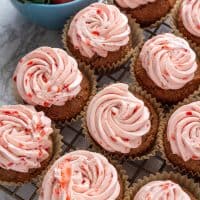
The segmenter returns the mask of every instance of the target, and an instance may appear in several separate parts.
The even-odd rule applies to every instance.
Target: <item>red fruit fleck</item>
[[[197,29],[200,29],[200,23],[198,26],[197,24]]]
[[[40,158],[43,154],[42,150],[40,148],[39,151],[38,155]]]
[[[111,136],[112,137],[110,137],[113,142],[117,142],[117,140]]]
[[[191,113],[193,112],[190,111],[186,112],[187,117],[188,116],[191,116],[193,114]]]
[[[163,191],[164,190],[167,190],[169,188],[169,184],[166,184],[162,186]]]
[[[16,83],[17,77],[18,76],[15,76],[14,75],[13,79]]]
[[[167,71],[165,71],[162,73],[166,76],[168,76],[169,75]]]
[[[40,123],[39,122],[36,126],[37,131],[38,130],[41,130],[43,127],[44,126]]]
[[[116,113],[112,111],[112,115],[116,115]]]
[[[9,163],[8,164],[9,167],[13,165],[15,163],[11,162]]]
[[[47,91],[50,92],[51,92],[51,87],[48,87]]]
[[[122,138],[122,140],[126,142],[131,141],[127,138]]]
[[[27,133],[30,133],[32,131],[30,129],[26,128],[23,130]]]
[[[33,61],[31,61],[27,63],[27,66],[32,66],[33,65]]]
[[[25,83],[27,86],[28,80],[28,79],[25,79]]]
[[[20,148],[24,147],[24,145],[20,143],[19,143],[18,147]]]
[[[99,9],[97,9],[97,14],[101,15],[99,14],[101,14],[101,10]]]
[[[62,90],[59,86],[57,90],[58,93],[62,91]]]
[[[100,35],[98,31],[93,31],[92,34],[98,36]]]
[[[0,126],[3,126],[4,124],[1,120],[0,122]]]
[[[58,194],[59,196],[60,192],[59,188],[55,188],[54,192],[57,196]]]
[[[65,85],[64,88],[66,91],[69,91],[69,85]]]
[[[34,73],[30,73],[28,75],[30,79],[32,77]]]
[[[46,76],[43,74],[42,77],[43,81],[46,83],[48,81]]]
[[[3,112],[5,115],[9,115],[13,113],[9,111],[4,111]]]
[[[134,114],[139,108],[140,107],[136,106],[133,111]]]
[[[32,98],[32,94],[30,92],[29,94],[28,92],[27,97]]]
[[[193,160],[198,160],[196,159],[200,158],[194,155],[192,157]]]
[[[44,107],[49,107],[50,104],[48,102],[44,102],[43,106],[44,104]]]
[[[40,133],[40,134],[42,137],[45,136],[46,133],[43,129]]]
[[[175,136],[173,134],[171,137],[172,140],[176,140]]]

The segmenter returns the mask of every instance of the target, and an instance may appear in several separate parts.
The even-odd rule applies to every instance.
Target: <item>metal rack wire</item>
[[[130,184],[134,183],[137,179],[149,174],[158,172],[167,171],[171,170],[169,166],[167,166],[164,160],[158,155],[148,160],[141,161],[137,160],[133,162],[134,161],[128,161],[122,160],[120,161],[126,171],[128,175]],[[81,126],[81,120],[77,120],[79,121],[74,122],[63,127],[61,132],[64,138],[63,139],[64,145],[63,150],[63,154],[72,150],[81,149],[90,149],[91,145],[87,142],[82,133]],[[0,195],[0,200],[37,200],[37,189],[38,189],[34,183],[30,183],[24,185],[20,187],[8,187],[0,186],[0,189],[4,197],[2,198]],[[102,75],[98,76],[98,87],[102,87],[103,85],[108,84],[114,82],[124,82],[129,83],[131,82],[129,68],[129,61],[117,71],[109,75]],[[146,40],[157,34],[167,32],[172,32],[168,19],[159,26],[155,28],[147,28],[144,33]],[[195,179],[199,183],[200,179]]]

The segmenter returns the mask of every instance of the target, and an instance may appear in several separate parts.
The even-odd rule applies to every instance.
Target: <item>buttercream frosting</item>
[[[76,96],[80,92],[81,88],[82,75],[78,68],[78,65],[74,58],[68,55],[64,50],[56,48],[44,47],[40,47],[31,52],[25,56],[20,60],[18,64],[15,72],[13,78],[16,84],[18,92],[23,99],[29,104],[34,105],[40,105],[45,107],[49,107],[53,105],[60,106],[64,105],[66,101],[70,100]]]
[[[134,9],[141,6],[142,5],[143,5],[157,1],[155,0],[115,0],[120,7],[125,8],[129,8]]]
[[[193,79],[196,71],[198,67],[196,60],[196,55],[194,51],[190,47],[187,41],[170,33],[164,33],[166,34],[161,34],[150,39],[145,43],[141,51],[140,55],[140,59],[142,63],[142,66],[145,70],[148,75],[155,84],[159,87],[165,90],[171,89],[172,90],[176,90],[182,88],[189,82]]]
[[[102,3],[94,3],[80,11],[76,15],[73,19],[71,23],[69,28],[68,35],[70,37],[71,41],[75,48],[79,50],[82,55],[89,58],[93,57],[95,54],[101,57],[107,57],[108,52],[113,52],[119,50],[123,46],[127,45],[129,41],[130,29],[128,22],[128,18],[123,14],[120,11],[116,6]]]
[[[187,161],[191,159],[194,160],[200,160],[200,101],[198,101],[180,107],[172,114],[168,122],[167,131],[167,136],[168,140],[170,143],[171,149],[173,153],[179,156],[185,161]]]
[[[0,107],[0,167],[7,170],[11,170],[19,172],[27,173],[30,169],[39,168],[41,167],[41,162],[45,160],[49,157],[50,148],[52,148],[52,142],[50,136],[53,131],[51,127],[51,120],[45,116],[43,112],[37,112],[33,106],[17,105],[8,105]]]
[[[151,126],[150,117],[150,113],[148,109],[144,104],[144,102],[133,95],[128,89],[128,84],[118,83],[106,87],[97,94],[94,97],[90,103],[87,110],[87,126],[90,134],[94,140],[106,150],[110,152],[114,152],[129,153],[131,149],[139,147],[142,143],[142,137],[147,134],[150,130]]]
[[[187,30],[188,31],[193,35],[197,37],[200,37],[200,1],[198,0],[183,0],[182,2],[180,15],[184,26]]]
[[[165,181],[154,181],[150,182],[145,185],[138,191],[133,200],[191,200],[191,199],[187,193],[177,184],[169,180]]]
[[[95,200],[115,200],[119,197],[120,191],[120,185],[118,179],[118,175],[116,170],[114,166],[110,164],[106,158],[100,154],[81,150],[76,151],[72,152],[66,154],[55,162],[48,172],[44,178],[40,195],[39,200]]]

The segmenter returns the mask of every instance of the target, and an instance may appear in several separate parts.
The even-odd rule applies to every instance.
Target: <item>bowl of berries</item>
[[[87,6],[92,3],[99,1],[97,0],[11,0],[12,3],[17,10],[24,16],[31,21],[46,28],[51,29],[61,29],[66,21],[68,19],[81,9]]]

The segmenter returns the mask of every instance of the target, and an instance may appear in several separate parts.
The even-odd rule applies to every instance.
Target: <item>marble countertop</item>
[[[53,31],[47,30],[43,28],[33,24],[25,19],[13,6],[9,0],[1,0],[0,11],[0,92],[0,105],[7,104],[15,104],[15,99],[12,94],[13,91],[12,86],[12,78],[11,80],[12,75],[20,57],[32,50],[40,46],[62,47],[61,36],[62,30],[58,31]]]

